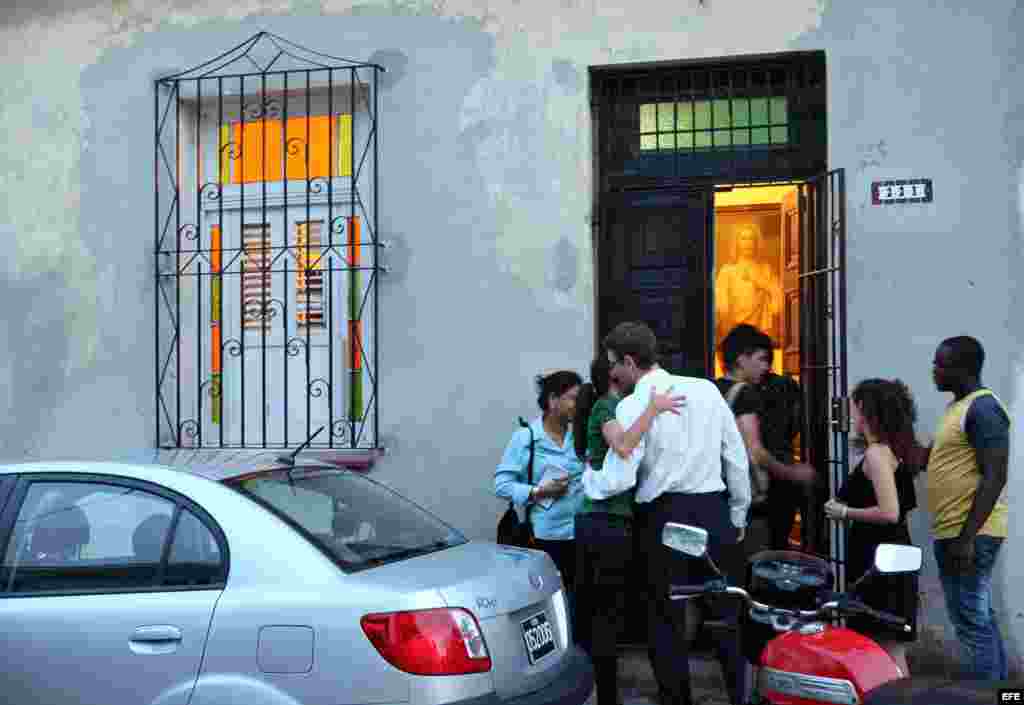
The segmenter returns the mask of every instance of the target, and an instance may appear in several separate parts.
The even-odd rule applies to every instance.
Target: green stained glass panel
[[[719,99],[713,101],[713,119],[715,128],[727,128],[731,126],[730,121],[730,100]]]
[[[750,125],[769,125],[768,100],[764,98],[758,98],[750,100]]]
[[[733,101],[733,126],[738,127],[746,127],[750,125],[750,107],[747,99],[737,99]]]
[[[692,103],[688,101],[677,103],[677,129],[682,130],[694,130],[694,118],[692,110]]]
[[[774,97],[770,99],[770,119],[772,124],[788,123],[787,99],[784,97]]]
[[[644,133],[655,132],[657,128],[656,115],[656,104],[640,104],[640,132]]]
[[[698,101],[694,103],[694,128],[700,130],[711,128],[711,105],[709,101]]]

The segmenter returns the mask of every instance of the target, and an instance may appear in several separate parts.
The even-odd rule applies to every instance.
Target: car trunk
[[[474,614],[480,624],[493,665],[492,674],[496,693],[502,697],[514,697],[542,689],[559,675],[567,658],[572,638],[562,583],[555,565],[545,553],[480,542],[470,542],[427,555],[389,564],[361,573],[361,577],[383,582],[389,587],[419,592],[436,588],[446,606],[465,608]]]

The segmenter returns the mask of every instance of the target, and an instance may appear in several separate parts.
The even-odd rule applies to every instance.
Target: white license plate
[[[531,666],[555,650],[553,630],[545,612],[541,612],[521,622],[524,641]]]

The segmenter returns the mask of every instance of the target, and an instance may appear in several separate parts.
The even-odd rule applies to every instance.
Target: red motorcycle
[[[689,599],[702,596],[731,596],[746,604],[740,624],[744,652],[748,661],[758,668],[751,705],[818,705],[888,705],[917,702],[929,705],[991,702],[992,692],[960,687],[951,681],[944,684],[909,680],[881,645],[862,634],[833,624],[836,618],[861,614],[909,630],[903,618],[873,609],[855,598],[857,586],[876,575],[916,572],[921,569],[922,551],[914,546],[883,544],[877,548],[873,569],[856,581],[848,593],[833,592],[834,574],[828,562],[816,556],[794,551],[765,551],[750,557],[747,567],[747,589],[729,585],[707,553],[708,534],[702,528],[668,522],[662,533],[663,544],[688,556],[704,559],[717,577],[702,585],[675,585],[670,588],[670,600]]]

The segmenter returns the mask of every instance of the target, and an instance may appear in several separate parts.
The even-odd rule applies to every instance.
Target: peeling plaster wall
[[[1012,0],[997,0],[969,10],[949,1],[828,3],[817,0],[711,0],[666,6],[657,0],[510,2],[475,0],[289,0],[224,3],[205,0],[23,3],[0,18],[0,121],[0,236],[8,249],[0,269],[0,367],[1,457],[144,457],[153,440],[152,80],[206,60],[264,29],[329,53],[382,62],[389,70],[382,84],[381,236],[396,245],[385,253],[391,271],[381,287],[381,433],[390,450],[377,475],[478,538],[491,538],[501,505],[491,496],[491,473],[518,415],[534,413],[532,375],[558,365],[585,371],[594,334],[591,228],[592,152],[587,65],[816,49],[828,53],[830,165],[847,168],[850,380],[877,374],[903,377],[917,393],[922,431],[930,431],[946,401],[930,385],[929,366],[935,343],[964,331],[981,338],[989,353],[985,380],[1022,416],[1024,400],[1022,233],[1024,198],[1020,11]],[[874,207],[868,199],[872,179],[934,178],[934,204]],[[999,565],[1000,610],[1017,654],[1024,653],[1024,601],[1008,589],[1019,572],[1006,557]],[[944,623],[930,550],[926,550],[926,622]],[[1024,437],[1017,426],[1011,472],[1010,500],[1021,497]],[[919,510],[912,532],[924,544],[929,518]],[[1024,526],[1011,518],[1013,552]]]

